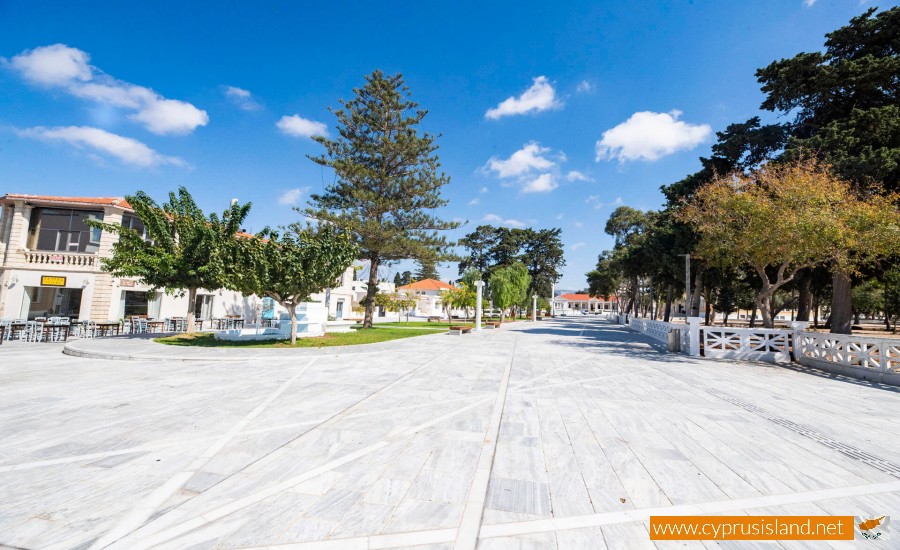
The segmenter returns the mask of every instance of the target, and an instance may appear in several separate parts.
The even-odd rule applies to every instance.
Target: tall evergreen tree
[[[435,261],[426,258],[418,260],[418,267],[415,273],[415,280],[432,279],[438,279],[439,275],[437,269],[437,265]]]
[[[449,241],[437,232],[457,228],[460,223],[441,220],[432,212],[448,203],[441,196],[441,190],[450,180],[440,169],[435,135],[416,130],[428,112],[409,99],[410,93],[400,74],[388,76],[377,70],[366,77],[365,86],[354,89],[355,97],[348,101],[341,100],[342,108],[334,112],[338,122],[338,138],[319,136],[312,138],[326,148],[325,154],[308,157],[319,165],[334,169],[336,179],[323,193],[311,195],[310,207],[303,211],[309,217],[348,229],[360,248],[360,259],[370,260],[370,270],[365,307],[364,328],[371,328],[377,288],[377,268],[384,262],[406,259],[431,258],[442,259],[449,256]]]

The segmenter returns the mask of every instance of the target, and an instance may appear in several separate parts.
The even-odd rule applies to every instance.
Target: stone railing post
[[[704,318],[701,317],[688,317],[687,319],[689,326],[689,356],[700,356],[700,324]]]
[[[801,338],[800,333],[808,328],[810,322],[806,321],[792,321],[788,324],[791,330],[791,357],[794,362],[799,362],[801,355],[800,344]]]
[[[474,282],[476,289],[476,294],[475,331],[482,331],[482,302],[483,288],[485,284],[483,280],[478,280]]]

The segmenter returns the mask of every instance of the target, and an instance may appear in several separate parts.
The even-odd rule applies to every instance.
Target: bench
[[[471,333],[472,327],[468,326],[449,326],[449,334],[454,335],[458,335]]]
[[[431,316],[427,318],[427,322],[441,322],[442,320],[443,319],[439,316]]]
[[[500,327],[501,323],[499,322],[487,322],[484,324],[485,328],[496,329]]]

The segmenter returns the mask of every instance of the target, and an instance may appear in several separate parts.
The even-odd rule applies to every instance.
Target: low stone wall
[[[871,381],[895,385],[900,385],[900,339],[883,339],[825,333],[801,332],[795,336],[794,346],[795,358],[801,365],[809,366],[840,374]]]
[[[771,329],[750,329],[707,326],[702,328],[705,357],[763,361],[778,363],[791,363],[790,346],[790,331]]]

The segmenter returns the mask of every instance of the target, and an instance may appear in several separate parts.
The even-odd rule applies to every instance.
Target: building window
[[[32,250],[89,253],[96,253],[99,249],[101,230],[87,225],[87,220],[103,221],[103,212],[44,208],[33,208],[29,224],[29,229],[27,247]]]
[[[122,226],[129,229],[136,231],[144,240],[148,240],[148,237],[145,225],[137,216],[125,214],[122,218]]]

